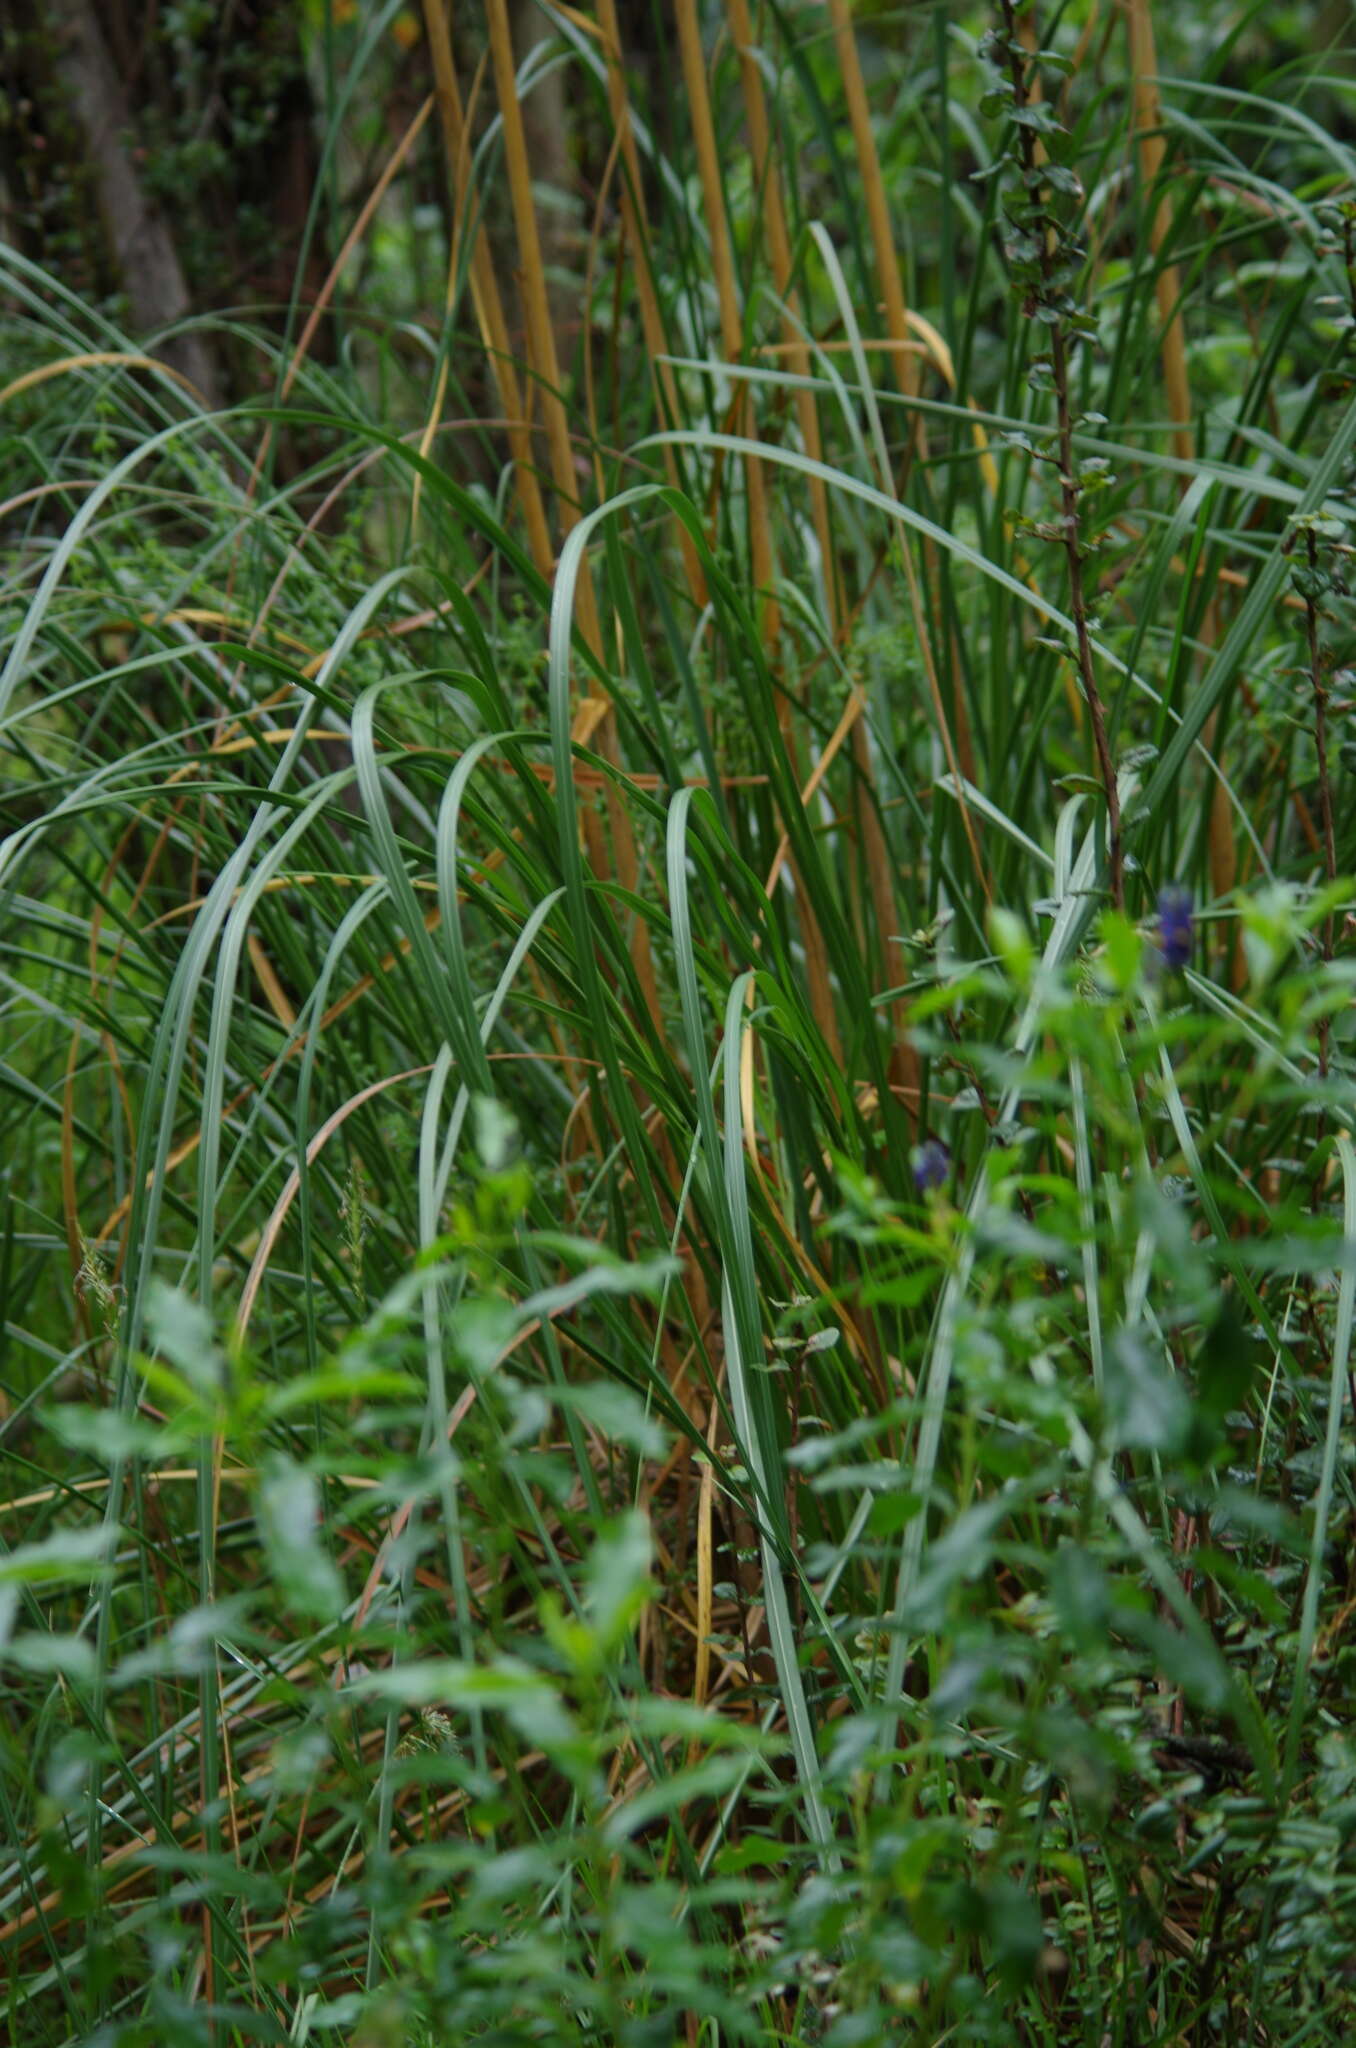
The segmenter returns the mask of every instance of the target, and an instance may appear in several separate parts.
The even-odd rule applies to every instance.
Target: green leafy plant
[[[0,994],[0,1938],[10,2034],[26,2048],[155,2043],[1037,2044],[1307,2043],[1352,2027],[1351,1342],[1356,1270],[1348,709],[1352,138],[1340,65],[1305,70],[1297,21],[1212,3],[1150,28],[1147,9],[746,7],[660,9],[657,52],[619,8],[541,9],[547,40],[516,49],[509,8],[487,0],[483,41],[453,42],[445,10],[330,9],[306,31],[324,111],[329,270],[295,339],[205,311],[256,399],[214,411],[95,302],[15,250],[1,257]],[[590,232],[543,243],[527,117],[563,78]],[[390,78],[418,85],[393,123]]]

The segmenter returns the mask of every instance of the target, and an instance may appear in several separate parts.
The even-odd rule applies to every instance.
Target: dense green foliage
[[[553,11],[514,88],[493,34],[453,49],[395,5],[298,10],[318,108],[323,311],[233,307],[199,319],[238,393],[218,412],[121,329],[122,312],[15,249],[0,253],[0,1463],[0,1952],[15,2043],[688,2044],[1324,2044],[1356,2028],[1356,1715],[1352,1687],[1356,1250],[1349,527],[1356,514],[1356,113],[1350,51],[1307,56],[1311,11],[1199,3],[1148,37],[1143,5],[857,7],[656,5],[643,64],[610,66],[607,7]],[[530,201],[515,110],[564,82],[579,191]],[[420,105],[444,56],[461,67],[469,114]]]

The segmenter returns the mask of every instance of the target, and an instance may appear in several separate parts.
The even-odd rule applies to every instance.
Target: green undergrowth
[[[0,420],[0,1952],[15,2043],[598,2044],[984,2043],[1083,2048],[1338,2043],[1356,2026],[1356,1749],[1351,1664],[1356,1193],[1349,714],[1356,172],[1346,71],[1261,62],[1257,9],[1164,25],[1152,73],[1113,13],[858,9],[875,154],[853,129],[831,9],[752,9],[773,156],[758,165],[736,8],[703,10],[727,272],[688,100],[636,108],[643,214],[628,213],[603,41],[562,11],[519,83],[564,66],[589,176],[611,184],[556,296],[565,465],[539,363],[528,462],[507,443],[473,251],[480,194],[512,184],[486,84],[441,308],[411,313],[390,259],[411,219],[395,180],[377,269],[338,275],[323,353],[244,311],[210,318],[263,395],[214,414],[57,278],[3,252]],[[335,151],[390,8],[332,38]],[[873,254],[868,199],[883,193],[899,240],[907,348]]]

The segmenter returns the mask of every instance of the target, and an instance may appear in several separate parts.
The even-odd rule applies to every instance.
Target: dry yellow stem
[[[909,345],[909,319],[888,204],[853,25],[850,0],[829,0],[829,11],[867,209],[875,263],[889,337],[896,345],[892,356],[899,389],[907,399],[918,391],[917,361]],[[909,560],[907,538],[901,533],[900,544],[904,559],[912,620],[931,689],[949,764],[958,762],[966,780],[974,781],[973,749],[963,701],[958,693],[954,706],[956,734],[953,742],[937,685],[937,670],[916,578]],[[910,410],[911,449],[915,456],[926,455],[926,436],[921,413]],[[977,838],[957,776],[957,794],[963,810],[968,837],[981,881],[988,887],[979,859]],[[925,546],[924,557],[931,582],[935,577],[935,555]]]
[[[752,29],[746,0],[728,0],[729,16],[740,62],[742,88],[754,158],[755,187],[763,196],[763,213],[776,288],[783,303],[783,345],[794,374],[808,380],[813,371],[809,351],[797,322],[797,300],[791,291],[792,253],[780,186],[771,163],[771,142],[761,73],[752,53]],[[889,851],[874,798],[875,781],[868,737],[858,706],[850,721],[850,741],[855,779],[856,811],[874,920],[883,945],[888,982],[898,984],[904,980],[904,963]],[[844,626],[835,574],[827,490],[822,478],[815,476],[809,482],[812,519],[824,572],[830,627],[840,641]],[[813,461],[823,460],[815,393],[805,385],[795,391],[795,404],[805,452]],[[916,1058],[907,1042],[905,1005],[901,1002],[892,1011],[896,1042],[901,1049],[900,1064],[916,1069]]]
[[[743,356],[743,328],[695,0],[675,0],[678,38],[708,229],[724,351],[727,361],[738,362]],[[759,622],[766,646],[774,648],[780,632],[780,610],[771,594],[776,572],[762,463],[751,455],[744,464],[750,546],[754,583],[763,600]],[[841,1063],[842,1052],[823,936],[797,876],[801,932],[811,1010],[832,1057]],[[795,742],[789,703],[783,694],[778,701],[778,724],[783,746],[797,775]],[[735,405],[735,431],[751,432],[748,386],[739,385]]]
[[[829,10],[855,147],[862,176],[873,249],[889,335],[898,345],[908,342],[907,310],[886,196],[852,20],[850,0],[829,0]],[[905,349],[899,357],[900,390],[911,396],[917,389],[916,367]],[[912,427],[917,441],[922,433],[921,420],[915,416]]]
[[[543,414],[562,532],[570,530],[579,520],[578,485],[552,325],[512,45],[506,0],[486,0],[487,25],[504,137],[505,157],[521,267],[521,281],[532,367],[540,382]],[[617,876],[624,890],[637,892],[638,865],[630,816],[610,780],[605,796]],[[581,633],[587,646],[602,661],[602,637],[589,565],[586,558],[581,563],[574,596]],[[652,1018],[659,1019],[660,1009],[646,923],[639,918],[633,924],[630,942],[631,957]],[[606,874],[610,862],[595,810],[584,810],[585,831],[594,873]],[[596,743],[598,752],[614,766],[621,765],[614,712],[609,700],[607,716],[598,723]]]
[[[166,363],[141,353],[122,351],[98,351],[71,355],[46,363],[24,373],[0,390],[0,407],[12,398],[53,378],[86,368],[103,367],[143,368],[169,377],[195,396],[205,405],[207,401],[187,377]]]
[[[1156,51],[1149,0],[1122,0],[1128,31],[1137,150],[1141,179],[1147,197],[1159,180],[1167,148],[1160,131],[1161,114],[1156,72]],[[1158,270],[1155,293],[1163,326],[1160,348],[1169,414],[1174,423],[1173,446],[1177,458],[1190,461],[1194,453],[1184,329],[1180,309],[1180,278],[1176,264],[1165,264]],[[1151,248],[1157,257],[1169,233],[1171,212],[1166,196],[1160,196],[1152,205],[1149,234]]]
[[[626,86],[615,0],[597,0],[598,22],[606,57],[609,106],[622,157],[621,210],[627,245],[633,253],[635,282],[647,355],[659,392],[664,423],[670,426],[679,416],[677,393],[672,369],[666,358],[671,354],[650,262],[650,235],[638,152]],[[678,521],[678,536],[690,593],[699,609],[708,601],[705,580],[689,530]],[[676,451],[665,446],[664,459],[669,483],[678,486]]]
[[[477,220],[470,261],[470,277],[472,296],[490,367],[498,389],[515,465],[515,483],[534,564],[543,575],[551,574],[553,553],[517,377],[513,368],[507,328],[488,245]],[[457,219],[464,217],[468,207],[466,125],[455,71],[445,0],[424,0],[424,12],[435,81],[435,92]]]

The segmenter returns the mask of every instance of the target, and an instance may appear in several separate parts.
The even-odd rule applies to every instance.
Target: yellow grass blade
[[[0,406],[17,396],[55,377],[94,367],[144,368],[167,376],[190,392],[203,404],[208,403],[194,384],[182,373],[154,357],[137,352],[117,351],[96,351],[69,355],[29,370],[0,389]]]

